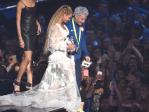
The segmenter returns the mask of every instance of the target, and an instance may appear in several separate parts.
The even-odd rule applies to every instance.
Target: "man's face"
[[[83,15],[79,15],[75,16],[75,21],[76,21],[78,25],[82,26],[85,22],[87,18],[87,16]]]

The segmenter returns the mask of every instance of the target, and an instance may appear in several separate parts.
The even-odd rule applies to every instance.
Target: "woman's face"
[[[63,21],[65,23],[70,20],[70,19],[72,16],[72,14],[66,15],[68,14],[64,14]]]

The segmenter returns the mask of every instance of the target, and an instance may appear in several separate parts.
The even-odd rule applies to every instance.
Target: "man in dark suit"
[[[88,15],[89,15],[88,9],[85,7],[79,6],[75,8],[73,17],[71,19],[67,24],[67,26],[69,30],[69,38],[72,39],[73,39],[73,43],[75,44],[75,49],[74,58],[75,62],[76,78],[78,86],[79,87],[80,87],[81,81],[81,64],[82,60],[81,59],[82,57],[87,61],[89,62],[90,60],[89,54],[87,49],[86,42],[86,35],[84,29],[84,24],[86,20]]]

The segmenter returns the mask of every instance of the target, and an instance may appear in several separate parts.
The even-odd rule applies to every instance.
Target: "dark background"
[[[48,22],[50,18],[56,9],[60,6],[64,4],[68,4],[69,5],[73,8],[79,5],[86,6],[89,10],[95,8],[99,2],[103,2],[108,1],[110,10],[111,12],[115,12],[123,10],[128,4],[128,0],[47,0],[45,1],[41,1],[37,3],[37,13],[38,11],[37,15],[44,15],[44,18],[45,16],[47,22]],[[16,27],[14,27],[16,18],[16,7],[7,9],[6,7],[13,6],[17,4],[18,0],[0,0],[0,24],[6,23],[6,25],[7,29],[12,31],[12,32],[16,32]],[[11,37],[10,35],[9,37]],[[12,30],[13,28],[13,31]]]

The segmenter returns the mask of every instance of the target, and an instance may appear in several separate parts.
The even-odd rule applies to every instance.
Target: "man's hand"
[[[88,56],[85,56],[85,60],[88,62],[92,61],[90,60],[92,59]]]

